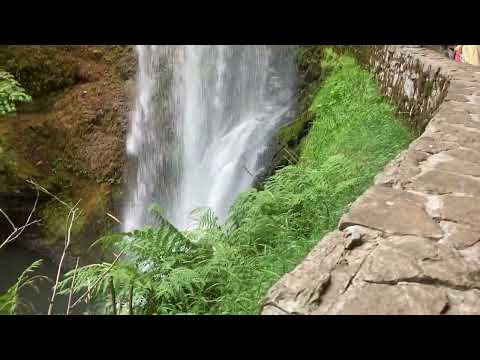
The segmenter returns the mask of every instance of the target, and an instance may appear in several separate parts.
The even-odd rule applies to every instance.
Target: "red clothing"
[[[461,62],[461,53],[457,51],[455,51],[454,54],[454,60],[458,62]]]

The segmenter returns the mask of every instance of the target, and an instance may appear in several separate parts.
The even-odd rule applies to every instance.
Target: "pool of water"
[[[58,265],[43,257],[18,245],[13,245],[0,250],[0,294],[5,293],[11,286],[15,284],[19,277],[25,269],[35,261],[41,259],[43,264],[31,275],[43,275],[53,280],[52,281],[38,280],[34,283],[38,286],[38,292],[31,288],[25,288],[21,290],[19,296],[21,305],[18,308],[18,314],[30,315],[35,314],[41,315],[48,313],[49,300],[52,293],[52,285],[57,273]],[[53,312],[56,314],[65,314],[68,302],[68,296],[57,296]],[[70,313],[77,314],[81,314],[84,310],[80,305]]]

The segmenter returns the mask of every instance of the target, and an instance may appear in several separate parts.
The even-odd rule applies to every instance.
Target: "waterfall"
[[[154,223],[147,212],[149,206],[157,202],[164,211],[164,216],[178,228],[187,228],[191,225],[190,212],[196,208],[209,207],[222,222],[226,218],[229,208],[237,196],[249,187],[264,170],[269,160],[269,147],[279,126],[292,118],[295,76],[294,53],[292,46],[243,45],[146,45],[137,47],[138,63],[136,104],[131,118],[127,141],[127,152],[129,159],[128,197],[125,207],[123,230],[127,231]]]

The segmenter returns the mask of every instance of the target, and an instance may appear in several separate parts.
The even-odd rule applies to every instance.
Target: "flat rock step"
[[[428,49],[412,46],[391,46],[378,53],[373,66],[384,92],[399,96],[406,101],[403,105],[396,98],[396,104],[421,114],[433,113],[423,134],[395,159],[376,177],[374,185],[355,201],[341,219],[337,230],[325,236],[297,268],[283,276],[269,291],[264,300],[261,314],[480,314],[480,71],[472,66],[453,62]],[[444,85],[434,87],[431,97],[425,103],[411,85],[420,77],[432,79],[446,78],[449,85],[447,96],[441,94]],[[404,93],[394,91],[388,84],[401,84],[405,82]],[[407,69],[417,68],[418,74]],[[407,104],[418,101],[411,106]]]

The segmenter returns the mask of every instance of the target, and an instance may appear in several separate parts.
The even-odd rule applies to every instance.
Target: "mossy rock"
[[[117,215],[112,209],[112,202],[119,203],[122,196],[119,185],[123,156],[121,144],[128,105],[124,99],[125,80],[134,76],[136,68],[135,46],[114,45],[10,46],[0,44],[0,67],[13,75],[33,98],[32,102],[18,107],[17,115],[0,119],[0,202],[8,213],[14,211],[22,219],[35,199],[36,191],[25,180],[31,179],[71,205],[82,199],[79,206],[82,210],[72,230],[72,241],[67,256],[80,256],[85,260],[85,252],[94,241],[118,225],[115,221],[106,215],[107,211]],[[60,258],[64,244],[68,209],[41,192],[35,217],[42,220],[37,236],[26,239],[25,246],[56,260]],[[106,158],[102,149],[112,150],[100,171],[92,171],[91,153]],[[102,139],[86,151],[85,146],[90,142],[93,133],[95,139]],[[20,199],[26,199],[29,205],[24,209]],[[117,188],[118,192],[112,193],[111,188]],[[128,83],[132,88],[133,80]],[[110,164],[119,164],[109,168]]]
[[[68,56],[63,46],[16,46],[4,45],[0,47],[0,63],[3,68],[14,76],[33,98],[67,87],[81,81],[78,64],[73,57]]]
[[[106,186],[96,188],[89,188],[77,189],[77,194],[71,199],[70,195],[64,194],[58,196],[69,205],[73,205],[79,198],[83,198],[78,205],[78,212],[72,227],[70,247],[67,252],[70,258],[79,256],[85,259],[92,257],[96,258],[102,254],[99,248],[90,249],[91,244],[100,237],[114,230],[116,223],[106,215],[107,211],[111,206],[111,193]],[[39,243],[39,248],[50,249],[54,257],[59,257],[63,249],[65,238],[67,231],[67,219],[69,212],[69,208],[54,199],[41,204],[38,215],[42,222],[41,239]]]
[[[292,155],[298,153],[298,148],[303,137],[307,135],[312,118],[309,107],[315,94],[320,87],[321,82],[327,75],[321,64],[324,54],[324,48],[320,45],[309,45],[305,46],[299,46],[296,51],[296,62],[299,79],[299,85],[297,91],[297,117],[291,122],[281,127],[277,134],[277,139],[280,147],[287,148],[287,154],[288,162],[292,161]],[[277,165],[284,163],[285,152],[280,154],[274,161]]]
[[[302,141],[308,133],[313,118],[309,108],[314,96],[319,89],[322,81],[326,77],[328,69],[322,68],[322,60],[324,56],[324,47],[320,45],[297,46],[295,59],[296,63],[298,76],[297,96],[297,116],[291,121],[280,127],[272,144],[269,146],[273,155],[270,166],[259,176],[255,180],[253,186],[258,189],[262,189],[265,180],[274,174],[276,170],[290,164],[296,163],[302,146]]]
[[[322,74],[322,70],[321,61],[323,54],[323,47],[320,45],[309,45],[305,46],[301,46],[297,49],[296,60],[298,71],[301,78],[304,82],[308,84],[313,82],[319,79]]]
[[[39,215],[42,220],[43,228],[42,235],[42,245],[50,245],[55,244],[61,240],[64,240],[67,229],[67,219],[69,212],[68,208],[54,199],[45,204],[39,213]],[[86,221],[85,214],[80,211],[73,224],[71,233],[74,237],[81,233],[84,228]]]
[[[17,191],[27,187],[25,180],[34,178],[39,176],[39,172],[29,163],[21,159],[11,150],[7,150],[5,145],[2,146],[3,143],[0,137],[0,193],[16,192]]]
[[[98,46],[91,50],[90,57],[96,60],[101,60],[110,66],[113,67],[118,76],[123,80],[132,79],[136,72],[137,60],[135,53],[135,45],[107,45],[105,46]]]
[[[133,78],[136,72],[137,66],[137,58],[135,54],[134,46],[130,45],[126,46],[115,45],[117,46],[111,46],[114,48],[113,55],[111,61],[115,64],[115,68],[117,72],[123,80],[127,80]]]

